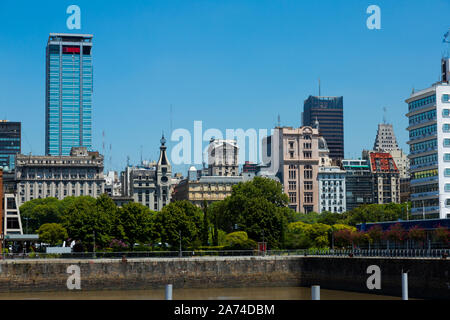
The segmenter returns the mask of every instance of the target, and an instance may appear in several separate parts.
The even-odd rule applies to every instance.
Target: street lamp
[[[95,231],[93,231],[93,258],[96,258],[95,251]]]
[[[26,222],[26,234],[28,234],[28,220],[31,218],[27,217],[24,217],[24,218]]]
[[[181,229],[179,232],[179,257],[182,257],[182,251],[181,236]]]

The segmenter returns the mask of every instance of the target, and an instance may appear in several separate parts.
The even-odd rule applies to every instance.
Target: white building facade
[[[345,170],[343,170],[337,166],[320,166],[318,174],[319,198],[319,205],[320,213],[327,211],[328,212],[343,214],[346,210],[346,187]]]
[[[427,219],[436,218],[450,218],[450,85],[447,79],[435,84],[430,88],[413,93],[407,100],[409,111],[406,115],[409,119],[409,130],[410,162],[412,215]],[[446,59],[446,66],[450,65],[450,59]]]

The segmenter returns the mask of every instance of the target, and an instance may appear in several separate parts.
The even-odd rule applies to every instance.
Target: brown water
[[[250,288],[224,288],[202,289],[173,289],[173,300],[311,300],[311,289],[304,287],[254,287]],[[159,289],[157,290],[122,290],[100,291],[86,291],[80,290],[76,291],[54,292],[6,293],[0,293],[0,300],[161,300],[165,299],[165,289]],[[320,289],[321,300],[400,300],[401,297],[382,296],[380,295]]]

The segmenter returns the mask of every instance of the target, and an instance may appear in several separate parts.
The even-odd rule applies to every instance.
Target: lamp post
[[[29,217],[24,217],[24,218],[26,222],[26,234],[28,234],[28,223]]]
[[[96,258],[95,249],[95,229],[93,232],[93,258]]]
[[[182,257],[182,251],[181,236],[181,230],[179,230],[179,257]]]

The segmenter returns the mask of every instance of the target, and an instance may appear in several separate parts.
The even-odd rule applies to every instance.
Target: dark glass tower
[[[52,33],[49,37],[46,52],[46,142],[45,146],[47,155],[68,156],[72,147],[85,147],[92,149],[92,104],[93,82],[92,45],[92,35],[66,34]]]
[[[0,120],[0,168],[12,170],[15,168],[15,160],[16,154],[21,153],[21,122],[11,122],[4,120]]]
[[[304,101],[303,122],[303,126],[314,126],[318,121],[320,134],[325,138],[330,152],[330,157],[334,159],[344,159],[344,137],[343,114],[343,97],[325,97],[309,96],[307,100]]]

